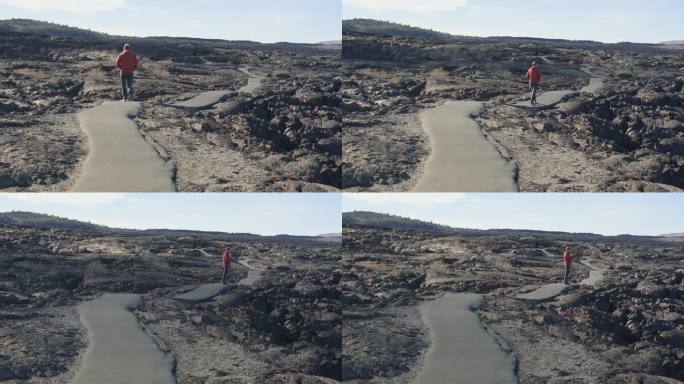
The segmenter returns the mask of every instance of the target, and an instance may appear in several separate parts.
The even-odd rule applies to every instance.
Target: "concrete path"
[[[209,284],[203,285],[191,291],[174,296],[174,299],[186,301],[199,302],[208,300],[215,296],[227,291],[228,286],[220,283],[213,283]],[[246,262],[236,262],[248,268],[247,276],[236,284],[240,286],[253,286],[261,277],[263,271],[252,267]]]
[[[549,300],[566,292],[582,285],[588,285],[594,287],[604,276],[605,270],[597,268],[590,263],[591,259],[587,257],[579,262],[591,268],[589,277],[576,284],[553,283],[544,285],[534,291],[516,296],[515,298],[532,301],[542,301]]]
[[[247,277],[246,277],[238,282],[238,285],[245,286],[252,286],[261,278],[262,272],[263,271],[255,270],[249,270],[248,273]]]
[[[260,87],[263,79],[264,78],[250,73],[247,67],[241,67],[239,71],[249,76],[247,84],[239,89],[238,92],[228,91],[209,91],[201,93],[193,98],[185,101],[169,104],[169,106],[187,109],[203,109],[210,108],[214,105],[230,97],[232,97],[240,93],[246,93],[251,94]]]
[[[420,113],[423,127],[430,137],[431,153],[426,163],[424,172],[414,190],[418,192],[514,192],[518,190],[514,179],[514,169],[501,155],[493,144],[486,139],[477,123],[471,117],[478,114],[482,107],[482,103],[470,101],[451,101],[439,107]]]
[[[140,112],[141,104],[137,102],[106,102],[99,106],[80,113],[79,118],[82,129],[88,138],[89,146],[88,154],[83,166],[82,174],[73,187],[74,192],[174,192],[176,188],[173,179],[173,168],[162,159],[152,145],[144,139],[136,125],[129,117]]]
[[[244,93],[252,94],[260,87],[264,78],[265,77],[256,75],[250,72],[248,67],[242,67],[238,70],[248,76],[248,83],[244,86],[237,92]]]
[[[227,286],[221,283],[213,283],[209,284],[203,285],[191,291],[187,292],[183,294],[175,295],[174,298],[180,300],[198,302],[207,300],[213,297],[226,291],[228,288]]]
[[[564,100],[566,97],[580,93],[594,93],[604,85],[604,80],[592,73],[589,68],[582,68],[581,70],[591,76],[589,84],[578,91],[567,90],[543,92],[544,93],[538,93],[537,100],[537,104],[532,105],[528,100],[519,102],[512,105],[525,108],[550,108]]]
[[[581,89],[580,92],[593,94],[594,93],[604,86],[604,79],[598,76],[594,75],[589,67],[585,67],[581,69],[586,73],[591,76],[590,79],[590,83],[586,86]]]
[[[564,293],[576,287],[573,284],[567,285],[563,283],[553,283],[544,285],[534,291],[516,296],[516,298],[521,299],[532,301],[542,301],[551,299]]]
[[[431,332],[431,345],[426,357],[425,363],[414,382],[418,384],[469,384],[473,383],[484,384],[509,384],[518,382],[514,369],[514,361],[512,357],[503,352],[500,346],[483,328],[477,315],[473,311],[481,304],[482,296],[475,294],[455,294],[421,305],[423,317]]]
[[[238,263],[242,265],[248,269],[248,273],[247,277],[239,281],[237,285],[248,286],[253,286],[261,277],[264,270],[257,268],[251,264],[251,259],[241,259]]]
[[[578,284],[583,285],[588,285],[594,287],[603,279],[605,274],[606,270],[597,267],[591,264],[592,258],[584,258],[579,262],[591,269],[589,277],[583,280]]]
[[[83,323],[88,331],[89,345],[81,364],[80,370],[70,384],[120,384],[125,383],[148,384],[174,384],[175,380],[172,371],[173,362],[169,357],[162,353],[151,337],[144,332],[135,316],[129,311],[140,305],[142,301],[141,296],[134,294],[106,294],[100,298],[80,305],[78,309]]]
[[[236,95],[236,92],[228,91],[207,91],[200,94],[188,100],[180,102],[173,103],[169,105],[173,107],[187,109],[204,109],[209,108],[218,103],[232,96]]]
[[[529,100],[527,101],[521,101],[513,105],[520,107],[529,108],[548,108],[553,106],[559,103],[571,95],[578,94],[578,91],[571,91],[569,90],[565,91],[550,91],[537,94],[537,104],[531,104]]]

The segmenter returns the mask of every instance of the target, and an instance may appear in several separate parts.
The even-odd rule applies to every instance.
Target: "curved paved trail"
[[[207,300],[213,297],[226,291],[228,287],[221,283],[212,283],[203,285],[191,291],[181,294],[173,296],[175,299],[189,301],[195,301],[195,302]]]
[[[568,291],[583,285],[595,286],[599,281],[603,279],[605,270],[593,266],[590,262],[590,257],[579,262],[591,268],[589,277],[576,284],[553,283],[544,285],[537,289],[528,293],[516,296],[515,298],[532,301],[542,301],[549,300]]]
[[[441,106],[421,113],[422,126],[430,137],[431,153],[426,163],[424,172],[415,188],[416,192],[517,192],[517,186],[514,180],[514,168],[501,155],[493,144],[486,139],[477,123],[471,116],[478,115],[483,103],[471,101],[451,101]]]
[[[528,293],[516,296],[516,298],[521,299],[533,301],[541,301],[551,299],[562,294],[569,290],[573,289],[575,287],[572,285],[567,285],[563,283],[550,283],[542,286],[535,290]]]
[[[261,278],[262,272],[261,270],[248,270],[248,276],[238,282],[238,285],[247,286],[252,286],[257,281]]]
[[[236,93],[231,91],[206,91],[188,100],[183,101],[170,104],[168,105],[177,108],[196,109],[202,109],[209,108],[231,96],[237,95]]]
[[[217,295],[225,292],[229,288],[225,285],[220,283],[212,283],[210,284],[203,285],[191,291],[174,296],[175,299],[186,301],[198,302],[208,300]],[[251,286],[260,279],[263,271],[255,268],[249,265],[248,262],[240,262],[236,261],[236,263],[240,264],[248,268],[247,275],[244,279],[240,280],[237,284],[241,286]]]
[[[82,321],[88,330],[89,345],[77,374],[70,384],[117,384],[126,383],[149,384],[174,384],[175,380],[172,371],[173,362],[169,357],[162,353],[151,337],[144,332],[135,316],[129,311],[140,305],[142,300],[138,294],[107,294],[98,299],[81,304],[78,308]]]
[[[254,75],[250,73],[247,67],[242,67],[239,71],[249,76],[248,83],[236,92],[230,91],[209,91],[201,93],[193,98],[185,101],[168,104],[172,107],[190,109],[204,109],[209,108],[225,99],[236,95],[239,93],[252,93],[261,86],[261,84],[263,77]]]
[[[483,328],[478,317],[473,311],[482,302],[482,296],[477,294],[454,294],[422,305],[421,310],[425,321],[431,331],[431,345],[424,364],[415,381],[416,384],[458,384],[462,383],[499,384],[517,383],[513,358],[502,351],[499,345]]]
[[[603,279],[606,270],[596,267],[591,264],[592,258],[581,259],[580,263],[590,268],[590,273],[589,277],[583,280],[578,284],[582,285],[588,285],[594,287]]]
[[[579,93],[594,93],[604,85],[604,81],[603,78],[597,76],[592,73],[589,68],[583,68],[581,70],[591,76],[589,84],[578,91],[567,90],[555,91],[551,91],[538,94],[537,99],[537,104],[533,105],[528,101],[523,101],[513,104],[518,107],[531,108],[549,108],[561,102],[567,96]]]
[[[131,311],[143,303],[139,294],[106,294],[99,298],[79,305],[78,309],[81,319],[88,331],[89,345],[77,374],[70,384],[118,384],[125,383],[148,384],[175,384],[172,359],[163,353],[151,337],[144,332],[137,319]],[[190,301],[204,301],[225,291],[227,287],[222,284],[207,284],[187,293],[175,296],[176,299]],[[263,271],[253,268],[246,263],[244,265],[249,268],[247,277],[239,281],[238,285],[251,286],[259,280]]]
[[[244,87],[240,88],[238,92],[251,94],[258,89],[261,85],[264,78],[263,76],[257,76],[250,72],[248,67],[242,67],[238,70],[248,76],[248,82]]]
[[[76,192],[174,192],[176,188],[173,179],[173,168],[162,159],[152,145],[144,139],[136,125],[129,117],[138,113],[142,108],[140,102],[106,102],[99,106],[79,113],[80,124],[89,141],[89,151],[83,166],[83,171],[72,190]]]
[[[144,139],[137,126],[130,118],[140,112],[142,105],[138,102],[106,102],[101,105],[79,113],[80,124],[89,141],[89,151],[83,166],[83,171],[73,188],[73,192],[176,192],[173,167],[162,159],[153,146]],[[170,105],[175,107],[197,109],[207,108],[238,92],[227,91],[208,91],[189,100]],[[248,83],[238,91],[242,93],[252,93],[260,87],[264,77],[253,75],[246,66],[239,70],[249,76]]]
[[[252,265],[250,259],[243,259],[237,262],[242,265],[248,269],[248,276],[238,282],[238,285],[251,286],[258,281],[261,277],[264,270],[256,267]]]

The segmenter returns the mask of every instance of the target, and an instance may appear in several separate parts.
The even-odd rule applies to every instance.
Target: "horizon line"
[[[657,42],[638,42],[628,41],[608,42],[597,40],[577,39],[561,38],[524,36],[504,35],[478,35],[454,34],[450,32],[446,32],[425,27],[388,20],[375,19],[364,17],[355,17],[353,18],[342,19],[342,22],[356,20],[368,20],[388,23],[415,28],[447,35],[454,37],[463,37],[487,39],[488,38],[508,38],[529,39],[552,40],[558,40],[572,42],[585,42],[598,43],[606,45],[631,44],[654,45],[661,45],[673,42],[684,41],[684,38],[675,38],[668,40]],[[344,28],[342,33],[344,36]]]
[[[522,228],[480,227],[482,228],[466,227],[456,227],[452,225],[434,221],[429,222],[425,220],[401,215],[394,213],[386,213],[375,211],[360,210],[344,211],[343,209],[342,214],[360,212],[371,213],[383,215],[387,215],[419,221],[425,223],[435,224],[453,229],[485,231],[507,230],[512,231],[530,231],[554,233],[573,234],[587,234],[605,237],[617,237],[626,236],[641,237],[664,238],[668,235],[684,233],[684,231],[680,232],[676,232],[654,235],[650,235],[630,233],[624,233],[613,235],[590,232],[572,232],[560,230],[544,229]],[[344,228],[344,220],[342,225]]]
[[[254,235],[262,237],[276,237],[280,236],[303,237],[320,237],[323,235],[338,234],[337,232],[333,232],[312,234],[279,233],[270,235],[268,234],[245,232],[228,232],[220,230],[209,230],[186,228],[139,228],[120,226],[112,226],[91,221],[86,221],[82,219],[61,216],[45,212],[24,210],[12,210],[8,211],[0,211],[0,215],[10,213],[27,213],[55,217],[61,219],[76,221],[81,223],[95,225],[114,230],[143,231],[153,231],[157,230],[198,232],[205,233],[230,234],[239,234]],[[36,226],[13,224],[20,227],[36,228]],[[63,230],[76,230],[74,229],[60,229]],[[12,224],[0,224],[1,225],[14,225]]]
[[[305,45],[320,45],[323,43],[342,41],[342,36],[340,35],[339,39],[326,39],[315,42],[274,41],[270,42],[254,40],[246,40],[223,38],[200,37],[192,36],[155,35],[138,36],[132,35],[119,35],[88,28],[88,29],[67,24],[63,24],[46,20],[15,17],[11,17],[9,18],[0,18],[0,22],[6,21],[19,20],[51,24],[64,27],[78,29],[84,31],[105,35],[113,38],[150,39],[156,38],[191,39],[205,40],[209,41],[214,40],[228,42],[243,42],[256,43],[266,45],[288,44]]]

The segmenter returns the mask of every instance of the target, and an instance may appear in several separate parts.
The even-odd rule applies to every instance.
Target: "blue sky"
[[[364,210],[394,214],[458,227],[486,229],[497,228],[549,230],[573,232],[588,232],[609,235],[625,234],[646,235],[657,235],[684,232],[684,221],[681,216],[684,211],[684,194],[633,194],[619,193],[597,194],[586,193],[578,194],[568,193],[522,194],[343,194],[343,211]]]
[[[271,194],[246,193],[226,194],[113,194],[109,193],[93,194],[60,194],[52,193],[30,194],[0,193],[0,212],[18,210],[45,213],[121,228],[147,229],[151,228],[188,229],[229,232],[241,232],[265,235],[285,234],[302,235],[315,235],[329,233],[339,233],[341,229],[341,198],[339,194],[291,194],[287,193]]]
[[[309,43],[341,39],[341,0],[288,0],[284,1],[270,0],[175,0],[0,0],[0,19],[15,18],[27,18],[53,22],[119,35],[134,36],[176,36],[271,42],[283,41]]]
[[[654,43],[671,40],[684,39],[684,29],[681,24],[684,19],[684,2],[680,0],[577,0],[569,1],[547,0],[526,1],[496,0],[343,0],[343,18],[363,17],[397,22],[457,34],[476,36],[519,36],[592,40],[606,42],[617,42],[624,41]]]

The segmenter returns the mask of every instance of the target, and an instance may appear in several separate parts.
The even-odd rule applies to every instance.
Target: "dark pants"
[[[121,81],[123,97],[125,100],[129,99],[133,92],[133,74],[131,73],[127,73],[121,72]]]
[[[530,87],[532,91],[532,95],[530,100],[532,104],[536,103],[536,98],[539,86],[539,84],[537,83],[530,83]]]
[[[570,273],[570,266],[568,265],[565,266],[564,277],[564,284],[569,284],[568,281],[568,280]]]
[[[228,268],[229,267],[224,265],[223,268],[222,280],[222,284],[226,285],[225,284],[226,276]]]

